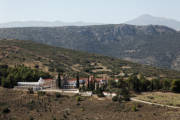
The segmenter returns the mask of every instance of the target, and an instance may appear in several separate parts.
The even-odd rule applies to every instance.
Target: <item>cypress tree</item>
[[[155,80],[151,80],[151,88],[152,92],[154,89],[154,85],[153,81]]]
[[[76,84],[76,88],[79,88],[79,73],[77,73],[76,79],[77,77]]]
[[[60,73],[58,73],[58,79],[57,80],[58,84],[58,88],[61,88],[61,80]]]
[[[89,81],[89,77],[88,75],[88,79],[87,88],[89,89],[90,88]]]

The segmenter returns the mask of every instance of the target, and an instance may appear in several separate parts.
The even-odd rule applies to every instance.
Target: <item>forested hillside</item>
[[[42,70],[32,69],[28,67],[23,66],[25,65],[17,65],[13,67],[9,67],[8,65],[0,65],[0,86],[6,87],[9,88],[13,88],[15,84],[16,86],[17,84],[17,82],[31,82],[35,81],[34,82],[38,81],[40,77],[47,78],[51,78],[50,74],[40,71]]]

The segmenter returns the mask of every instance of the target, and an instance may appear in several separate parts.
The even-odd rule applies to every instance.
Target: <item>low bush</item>
[[[34,120],[35,119],[31,116],[30,115],[30,120]]]
[[[38,96],[44,96],[46,93],[42,91],[38,91],[37,94],[38,92]]]
[[[113,99],[111,100],[115,102],[118,101],[118,96],[114,96],[111,98]]]
[[[36,106],[36,104],[34,100],[32,100],[26,104],[26,106],[29,110],[33,110]]]
[[[77,102],[81,101],[81,97],[80,96],[76,96],[76,100]]]
[[[141,104],[137,104],[137,107],[140,108],[144,105]]]
[[[97,96],[100,97],[105,97],[103,93],[98,93]]]
[[[56,117],[53,117],[53,120],[57,120]]]
[[[178,93],[180,93],[180,80],[173,80],[171,84],[171,91]]]
[[[56,98],[60,98],[61,96],[61,94],[60,93],[56,93]]]
[[[35,105],[35,101],[33,100],[32,100],[27,104],[34,105]]]
[[[132,108],[133,113],[134,112],[138,111],[136,105],[133,105]]]
[[[82,106],[81,111],[85,111],[84,106],[83,108]]]
[[[130,101],[130,96],[128,95],[124,95],[123,98],[124,101]]]
[[[28,90],[28,94],[34,94],[34,92],[32,88],[29,88]]]
[[[5,108],[4,108],[2,112],[5,114],[10,113],[10,109],[7,107]]]
[[[147,96],[148,99],[154,99],[154,97],[152,96]]]

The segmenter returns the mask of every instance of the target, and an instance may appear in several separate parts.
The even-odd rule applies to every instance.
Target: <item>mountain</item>
[[[0,29],[0,38],[5,39],[31,40],[37,42],[55,46],[60,47],[67,48],[75,50],[84,51],[91,53],[95,53],[108,56],[119,58],[143,64],[149,65],[176,70],[180,70],[180,32],[170,28],[163,26],[153,25],[143,26],[139,26],[123,24],[117,25],[108,25],[86,26],[82,26],[60,27],[48,27],[14,28],[4,28]]]
[[[86,75],[90,73],[92,74],[96,74],[97,76],[102,77],[102,75],[110,76],[114,75],[117,77],[123,75],[123,74],[128,76],[132,74],[133,73],[140,73],[144,75],[149,78],[159,77],[162,78],[172,78],[170,79],[180,78],[180,72],[179,72],[172,70],[159,69],[152,67],[138,64],[110,57],[98,55],[96,54],[91,54],[84,52],[77,51],[56,47],[55,47],[43,44],[36,43],[31,41],[17,40],[0,40],[0,64],[7,64],[12,67],[19,64],[38,69],[40,69],[46,72],[49,72],[54,75],[57,70],[61,70],[65,71],[65,73],[71,76],[76,75],[77,72],[80,72],[81,76]]]
[[[155,17],[147,14],[140,16],[132,20],[126,22],[126,24],[139,25],[162,25],[167,26],[174,29],[179,30],[180,30],[180,21],[175,20],[166,18],[159,17]]]
[[[100,23],[91,23],[79,21],[77,22],[71,22],[67,23],[69,22],[56,21],[52,22],[46,21],[17,21],[15,22],[1,23],[0,26],[0,28],[6,28],[21,27],[50,27],[65,26],[80,26],[95,25],[103,25]]]

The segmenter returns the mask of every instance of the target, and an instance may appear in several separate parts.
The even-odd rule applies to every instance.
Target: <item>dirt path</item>
[[[166,105],[155,103],[148,102],[146,101],[140,100],[133,98],[131,98],[132,101],[139,102],[146,104],[157,105],[157,106],[168,107],[169,108],[180,109],[180,107],[172,106]]]

